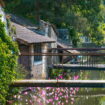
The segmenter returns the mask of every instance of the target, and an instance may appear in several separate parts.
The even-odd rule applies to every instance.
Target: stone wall
[[[18,61],[19,65],[20,64],[25,68],[26,72],[26,78],[31,78],[31,71],[30,73],[31,69],[31,61],[30,56],[19,56]],[[19,44],[19,49],[21,54],[22,53],[24,52],[25,53],[29,53],[30,46],[29,45]]]
[[[39,65],[35,65],[32,67],[31,76],[32,74],[32,78],[37,79],[42,79],[42,75],[43,65],[41,64],[37,64]]]
[[[48,74],[47,69],[47,56],[42,56],[42,62],[39,64],[35,64],[34,61],[34,56],[32,56],[31,59],[31,72],[32,78],[37,79],[46,79],[47,77],[47,72]],[[42,46],[42,53],[46,53],[47,52],[47,48],[48,44],[46,43],[47,44],[43,43]],[[33,48],[32,49],[33,51]]]
[[[50,48],[57,48],[57,33],[56,29],[53,25],[48,22],[46,22],[42,20],[40,22],[40,29],[46,34],[44,35],[55,40],[55,43],[51,43],[47,46]],[[56,56],[49,56],[47,60],[48,60],[48,65],[51,65],[52,63],[55,64],[59,62],[59,58]],[[53,53],[57,53],[57,51],[53,51]]]
[[[37,79],[46,79],[48,74],[46,73],[48,73],[47,70],[47,56],[42,56],[42,61],[38,64],[39,63],[34,63],[34,56],[20,56],[19,59],[19,63],[23,65],[26,69],[26,71],[27,69],[30,75],[30,78]],[[28,45],[19,45],[20,53],[25,52],[29,53],[27,52],[34,53],[34,44],[29,44],[31,45],[26,46]],[[47,52],[48,44],[49,43],[42,43],[42,52],[45,53]]]

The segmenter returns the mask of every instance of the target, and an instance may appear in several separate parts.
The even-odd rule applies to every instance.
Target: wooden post
[[[31,44],[30,49],[30,53],[34,53],[34,46],[35,45]],[[31,68],[34,64],[34,56],[29,57],[31,58]]]

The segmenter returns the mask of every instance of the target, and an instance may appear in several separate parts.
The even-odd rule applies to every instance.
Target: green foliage
[[[15,70],[16,64],[17,66],[17,61],[18,49],[16,43],[12,41],[12,39],[7,35],[4,27],[5,27],[4,23],[1,22],[1,19],[0,22],[0,105],[5,104],[7,95],[9,95],[8,90],[9,92],[9,85],[11,82],[11,81],[15,79],[15,74],[16,76]]]
[[[62,69],[51,69],[50,71],[50,75],[49,73],[51,79],[54,79],[61,75],[62,75],[63,71]]]
[[[71,32],[71,26],[74,32],[75,30],[74,35],[72,32],[72,34],[70,33],[71,38],[73,38],[73,44],[76,46],[78,43],[79,38],[79,34],[81,34],[84,36],[88,36],[92,41],[93,42],[99,44],[103,44],[104,40],[103,41],[105,33],[103,33],[104,29],[102,28],[98,29],[104,24],[105,11],[104,0],[53,0],[55,1],[49,0],[9,0],[5,3],[7,4],[6,10],[8,11],[16,14],[21,15],[31,20],[35,23],[39,23],[39,19],[44,19],[42,20],[48,21],[54,24],[59,28],[63,27],[64,28],[68,28]]]
[[[68,30],[70,31],[70,36],[72,40],[72,42],[74,46],[75,47],[76,47],[78,43],[76,42],[79,42],[79,37],[77,37],[77,33],[75,29],[72,27]]]
[[[28,76],[26,75],[29,75],[27,70],[25,69],[23,65],[19,64],[16,66],[16,73],[17,71],[16,78],[17,79],[24,79]]]
[[[58,77],[62,76],[64,80],[65,79],[68,79],[69,76],[67,75],[67,71],[66,71],[62,69],[51,69],[49,73],[50,80],[51,79],[58,79],[56,78],[61,79]]]

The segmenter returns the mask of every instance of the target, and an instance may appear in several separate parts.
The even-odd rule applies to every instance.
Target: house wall
[[[31,64],[30,66],[31,63],[30,56],[19,56],[18,63],[19,61],[19,65],[20,63],[26,70],[28,74],[26,77],[26,78],[30,78],[31,76],[30,72],[31,68]],[[19,47],[20,53],[28,53],[30,49],[30,46],[22,44],[19,44]]]
[[[47,70],[47,56],[42,56],[42,62],[40,63],[34,63],[34,56],[31,56],[31,72],[32,78],[37,79],[46,79],[48,74],[46,73],[48,73]],[[42,47],[42,53],[46,53],[47,52],[48,44],[44,44],[43,42]],[[31,52],[35,51],[34,50],[34,45],[31,45]]]
[[[18,60],[20,64],[21,64],[27,69],[31,68],[30,67],[30,57],[28,56],[19,56],[19,60]],[[29,46],[23,45],[19,45],[20,53],[25,52],[27,52],[28,54],[29,50]]]
[[[29,73],[28,74],[30,75],[26,76],[29,78],[40,79],[46,79],[48,75],[47,72],[48,74],[47,69],[47,56],[42,56],[42,62],[38,63],[34,63],[34,56],[19,56],[19,60],[18,58],[19,64],[22,64]],[[21,46],[21,44],[19,45],[20,53],[24,53],[22,52],[27,53],[34,53],[34,44],[30,44],[29,46],[25,45],[22,44]],[[42,53],[46,53],[47,52],[48,44],[47,43],[43,43],[42,46]]]
[[[55,40],[55,43],[51,43],[47,46],[50,48],[57,48],[57,33],[54,31],[56,31],[53,26],[49,23],[42,20],[40,22],[40,28],[45,34],[45,36],[49,36],[47,37],[51,38]],[[53,64],[51,63],[55,64],[59,62],[59,60],[57,56],[51,56],[47,58],[48,62],[48,66],[49,65]],[[52,53],[57,53],[57,51],[52,51]]]

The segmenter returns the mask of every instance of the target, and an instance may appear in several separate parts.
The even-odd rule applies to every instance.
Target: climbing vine
[[[5,25],[1,20],[0,18],[0,105],[4,105],[6,103],[6,99],[9,94],[8,92],[9,90],[9,85],[11,82],[11,81],[15,79],[16,72],[15,74],[15,68],[17,64],[17,60],[18,50],[17,44],[14,42],[12,40],[9,35],[7,35],[5,27]]]

